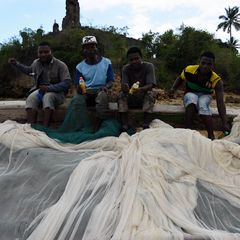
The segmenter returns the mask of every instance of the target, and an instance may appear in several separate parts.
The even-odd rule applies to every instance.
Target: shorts
[[[64,103],[65,99],[65,97],[64,93],[48,92],[45,93],[42,97],[42,98],[38,96],[39,90],[36,90],[30,94],[26,100],[26,104],[25,108],[27,109],[29,108],[33,109],[37,109],[40,107],[44,108],[42,109],[49,108],[53,110],[58,106]]]
[[[126,94],[122,92],[120,92],[120,94],[118,102],[119,112],[127,112],[129,108],[141,108],[143,111],[144,112],[152,113],[156,98],[154,95],[153,91],[148,91],[147,93],[142,95],[138,97],[134,96],[135,95]]]
[[[212,115],[211,108],[210,110],[210,105],[212,98],[213,97],[209,94],[205,94],[196,92],[196,93],[189,92],[185,94],[183,100],[184,105],[185,109],[189,104],[195,104],[199,115]]]

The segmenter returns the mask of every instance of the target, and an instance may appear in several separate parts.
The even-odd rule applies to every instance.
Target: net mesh
[[[211,141],[195,131],[184,129],[175,129],[158,120],[154,120],[150,128],[130,136],[123,132],[119,137],[110,136],[77,144],[65,143],[49,138],[45,133],[32,128],[27,124],[19,124],[10,120],[0,124],[0,187],[1,191],[0,200],[0,226],[1,238],[6,240],[10,239],[59,240],[96,239],[107,240],[112,239],[121,240],[198,239],[240,239],[240,187],[240,146],[236,143],[239,139],[239,133],[232,133],[226,139]],[[233,129],[239,129],[239,121],[235,120]]]
[[[37,125],[35,124],[31,126],[35,129],[44,132],[51,138],[56,139],[62,142],[73,143],[77,144],[89,140],[94,140],[102,137],[109,136],[119,136],[120,132],[120,123],[116,119],[112,119],[104,120],[101,125],[99,129],[95,132],[93,125],[93,119],[97,117],[93,116],[89,117],[89,112],[87,108],[84,96],[80,95],[76,98],[72,98],[72,99],[68,107],[66,115],[62,124],[58,129],[47,128],[41,125]]]

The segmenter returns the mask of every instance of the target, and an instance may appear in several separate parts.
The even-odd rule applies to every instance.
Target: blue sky
[[[141,38],[142,34],[150,31],[163,33],[167,30],[172,29],[176,32],[182,23],[197,29],[206,30],[224,41],[228,40],[228,34],[220,30],[216,32],[217,25],[221,21],[217,18],[221,15],[225,15],[225,7],[240,6],[240,0],[234,0],[183,0],[120,0],[79,0],[80,6],[80,21],[83,26],[104,27],[112,26],[120,28],[126,26],[129,28],[128,32],[130,37]],[[28,28],[35,30],[42,26],[45,32],[51,31],[55,19],[61,28],[62,19],[65,15],[65,0],[1,0],[0,28],[1,32],[0,37],[0,43],[4,43],[12,37],[19,37],[19,31]],[[233,36],[240,41],[240,32],[233,31]]]

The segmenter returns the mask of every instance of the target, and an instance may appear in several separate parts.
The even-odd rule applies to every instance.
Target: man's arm
[[[148,84],[144,86],[139,88],[139,91],[146,93],[147,92],[151,90],[152,90],[152,89],[154,86],[154,84]]]
[[[71,79],[65,79],[65,80],[59,83],[47,85],[40,85],[39,88],[40,89],[44,92],[67,92],[67,91],[71,85]]]
[[[148,92],[148,91],[152,90],[153,87],[156,86],[156,82],[155,69],[153,64],[151,63],[149,63],[148,66],[148,70],[146,78],[146,84],[143,86],[139,88],[139,92],[140,91],[144,93]]]
[[[172,97],[173,97],[174,94],[177,89],[181,86],[184,81],[179,75],[174,82],[169,92],[169,96]]]
[[[180,76],[178,77],[177,77],[173,84],[174,85],[170,88],[175,91],[181,86],[184,81]]]
[[[126,66],[124,66],[122,70],[121,83],[121,88],[122,92],[127,93],[129,92],[129,79],[126,72]]]
[[[223,131],[230,131],[230,130],[229,126],[227,122],[226,109],[224,101],[224,98],[223,83],[221,79],[216,85],[215,88],[216,100],[217,104],[218,112],[222,121],[223,129]]]
[[[103,91],[107,91],[109,89],[113,86],[114,78],[114,74],[112,66],[112,64],[110,64],[108,65],[107,74],[106,84],[102,89]]]
[[[107,81],[106,79],[107,85],[110,81],[111,83],[111,85],[114,80],[114,74],[112,66],[112,64],[109,64],[107,71]]]
[[[29,75],[32,73],[33,75],[32,71],[32,67],[31,66],[27,66],[18,62],[15,58],[9,58],[8,63],[9,63],[14,67],[23,73]]]

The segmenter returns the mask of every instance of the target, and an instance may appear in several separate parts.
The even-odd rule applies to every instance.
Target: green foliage
[[[9,42],[1,45],[0,54],[0,70],[2,70],[2,68],[3,64],[7,63],[9,56],[20,55],[22,48],[20,43],[18,39],[16,38],[12,38]]]
[[[176,44],[176,48],[178,52],[178,58],[176,62],[176,66],[175,67],[179,70],[183,68],[187,65],[193,64],[197,64],[198,62],[199,57],[202,52],[206,50],[210,50],[213,43],[213,36],[207,32],[206,31],[196,30],[194,28],[190,27],[182,27],[184,28],[180,28],[181,32],[179,36],[179,40]]]
[[[60,33],[56,34],[48,34],[46,37],[46,41],[47,41],[51,44],[53,51],[55,57],[60,59],[65,62],[68,66],[71,73],[74,75],[76,65],[82,60],[82,49],[81,44],[83,36],[85,35],[84,32],[73,28],[74,29],[67,29],[64,31]]]
[[[19,33],[22,39],[22,44],[23,48],[28,48],[36,46],[42,41],[44,33],[44,31],[41,26],[40,28],[35,31],[34,31],[30,28],[25,28],[21,31]]]
[[[15,75],[15,73],[10,67],[8,63],[8,59],[10,56],[19,55],[20,55],[21,51],[21,45],[18,39],[14,38],[12,38],[8,43],[4,44],[1,45],[0,54],[0,96],[5,96],[7,92],[10,92],[11,86],[10,84]]]
[[[154,33],[151,31],[150,31],[147,33],[142,35],[142,46],[145,53],[145,56],[148,58],[155,57],[155,56],[157,52],[157,46],[159,37],[159,33]]]
[[[155,70],[157,86],[159,88],[166,89],[170,89],[172,84],[176,77],[176,74],[172,73],[174,72],[167,71],[169,70],[165,67],[165,63],[156,59],[152,59],[151,61],[154,65],[155,66]]]
[[[19,73],[14,70],[7,64],[8,58],[15,57],[21,62],[28,65],[37,57],[36,52],[38,44],[42,41],[48,41],[51,45],[53,50],[54,56],[65,62],[68,66],[72,76],[74,78],[76,65],[83,59],[81,42],[84,35],[96,35],[100,49],[103,55],[111,59],[115,73],[120,74],[123,65],[127,63],[126,54],[127,49],[131,46],[139,46],[142,50],[144,60],[152,62],[155,66],[157,82],[157,87],[168,89],[172,84],[174,80],[184,67],[191,64],[198,64],[200,54],[204,51],[209,50],[214,52],[216,56],[216,71],[222,76],[227,90],[235,90],[240,91],[240,57],[236,49],[230,46],[228,42],[225,43],[218,39],[214,39],[213,35],[207,32],[182,25],[177,35],[171,29],[162,34],[152,32],[144,33],[141,40],[126,37],[128,28],[126,27],[119,29],[112,26],[100,29],[87,27],[75,28],[70,28],[58,33],[51,33],[45,34],[41,27],[35,31],[25,28],[20,32],[21,40],[14,38],[7,43],[0,45],[0,96],[10,96],[10,90],[12,85]],[[232,39],[232,44],[238,44],[237,39]]]
[[[128,32],[126,32],[130,29],[126,26],[125,26],[121,28],[117,28],[113,26],[108,26],[110,27],[102,27],[101,30],[104,31],[109,32],[115,34],[120,34],[126,36],[128,35]]]
[[[210,50],[216,43],[212,35],[205,31],[196,30],[191,27],[187,27],[183,25],[180,29],[180,33],[176,36],[173,32],[173,30],[169,30],[162,34],[150,32],[143,35],[142,41],[143,47],[149,60],[151,61],[151,58],[156,58],[154,61],[160,63],[156,71],[159,87],[164,88],[169,87],[172,83],[174,79],[182,70],[185,66],[192,64],[197,64],[201,53],[206,50]]]
[[[217,47],[214,52],[216,53],[216,72],[220,74],[224,82],[225,88],[226,90],[239,92],[240,90],[240,84],[239,80],[240,74],[240,67],[239,69],[240,63],[240,57],[228,48],[220,49]]]

